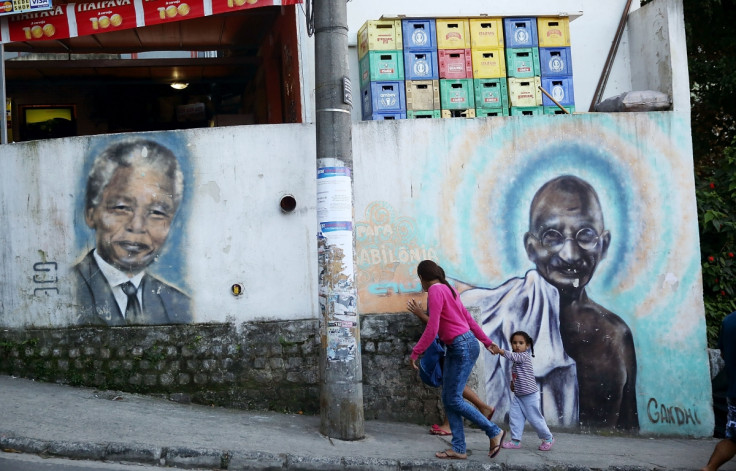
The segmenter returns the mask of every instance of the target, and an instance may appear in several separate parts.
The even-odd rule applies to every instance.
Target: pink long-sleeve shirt
[[[425,351],[438,334],[443,343],[450,345],[455,337],[470,331],[487,347],[493,343],[486,335],[461,302],[459,295],[454,299],[450,288],[440,282],[429,286],[427,301],[429,313],[429,320],[421,337],[412,351],[411,358],[415,360]]]

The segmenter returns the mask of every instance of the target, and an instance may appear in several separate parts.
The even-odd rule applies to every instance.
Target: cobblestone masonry
[[[319,374],[320,339],[318,319],[283,322],[254,322],[239,324],[196,324],[183,326],[107,327],[7,330],[0,331],[0,373],[45,381],[92,387],[102,390],[134,392],[166,397],[181,402],[192,402],[244,409],[266,409],[319,414],[320,379]],[[409,351],[421,334],[422,326],[411,314],[366,315],[361,318],[361,339],[365,419],[396,420],[430,424],[439,420],[441,408],[439,390],[424,386],[408,366]]]

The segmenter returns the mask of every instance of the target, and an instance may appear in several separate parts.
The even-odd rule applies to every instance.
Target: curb
[[[634,466],[621,466],[611,465],[606,468],[592,468],[570,465],[543,465],[530,467],[490,462],[426,459],[396,459],[346,456],[304,456],[285,453],[279,454],[255,451],[241,452],[205,448],[197,449],[182,447],[155,447],[150,445],[118,443],[87,443],[64,441],[46,441],[0,432],[0,450],[6,452],[17,452],[70,459],[142,464],[182,469],[201,469],[239,471],[275,471],[279,470],[304,471],[494,471],[499,470],[530,471],[650,471],[657,468]]]

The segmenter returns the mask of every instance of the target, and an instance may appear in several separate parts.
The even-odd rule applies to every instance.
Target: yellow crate
[[[482,48],[504,48],[503,18],[476,18],[469,20],[469,25],[471,49]]]
[[[470,33],[468,19],[436,19],[436,29],[438,49],[470,49]]]
[[[471,49],[472,64],[473,70],[473,78],[497,78],[506,77],[506,66],[505,53],[503,48],[491,48],[487,49]]]
[[[542,92],[538,89],[541,85],[541,81],[540,77],[519,78],[508,77],[508,82],[509,102],[511,107],[536,107],[542,105]]]
[[[359,60],[369,51],[378,50],[401,50],[403,43],[402,29],[401,20],[377,20],[373,21],[366,21],[359,30],[357,36]]]
[[[441,110],[441,118],[452,118],[457,117],[472,118],[476,118],[476,109],[468,109],[464,110]]]
[[[537,17],[538,41],[540,47],[567,47],[571,45],[570,41],[569,24],[569,18],[565,17]]]

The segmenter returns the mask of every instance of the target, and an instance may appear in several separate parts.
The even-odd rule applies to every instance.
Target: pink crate
[[[454,79],[473,78],[471,49],[438,49],[439,75],[440,79]]]

